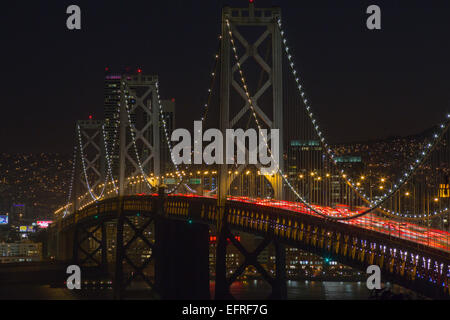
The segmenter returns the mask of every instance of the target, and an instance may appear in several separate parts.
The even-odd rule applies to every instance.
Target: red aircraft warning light
[[[92,120],[93,118],[93,116],[91,115],[89,115],[89,120]]]
[[[137,72],[140,73],[143,71],[140,69],[138,69]]]

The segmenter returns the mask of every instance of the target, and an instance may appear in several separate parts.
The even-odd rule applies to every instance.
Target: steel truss
[[[123,204],[122,204],[117,223],[116,246],[115,272],[114,293],[114,297],[121,300],[124,296],[126,290],[134,280],[139,277],[149,286],[153,293],[155,293],[155,281],[144,274],[144,270],[154,260],[155,252],[155,244],[147,237],[144,234],[145,229],[155,222],[155,216],[150,214],[148,215],[143,215],[144,222],[139,225],[135,224],[129,217],[123,214]],[[128,252],[132,244],[138,240],[142,240],[146,247],[152,251],[150,257],[146,258],[141,265],[136,264],[129,256]],[[124,240],[124,227],[127,226],[133,230],[133,235],[126,243]],[[124,265],[128,265],[132,271],[128,277],[124,277]]]
[[[106,270],[107,266],[107,254],[106,231],[106,226],[105,222],[92,226],[77,225],[75,230],[73,252],[73,262],[81,267],[86,266],[95,266]],[[85,256],[83,257],[79,256],[81,252]]]
[[[77,149],[79,162],[78,160],[76,170],[75,188],[75,210],[80,209],[80,206],[88,202],[94,200],[89,195],[97,195],[96,188],[101,186],[101,184],[106,182],[105,143],[104,145],[102,129],[103,121],[90,119],[92,120],[81,120],[77,121],[76,134],[75,132],[76,139],[75,143],[80,146]]]
[[[142,175],[144,170],[145,175],[152,173],[158,177],[160,173],[160,143],[159,120],[159,101],[157,91],[158,76],[139,75],[125,75],[121,81],[121,91],[120,142],[120,189],[123,191],[126,187],[126,177],[133,177]]]
[[[236,281],[239,276],[243,273],[248,266],[253,266],[258,271],[265,281],[271,285],[272,291],[270,298],[275,299],[287,299],[286,276],[285,247],[277,241],[273,234],[266,235],[259,244],[256,249],[250,252],[235,238],[228,228],[226,228],[226,242],[228,245],[228,241],[235,246],[238,251],[244,256],[244,262],[239,265],[232,275],[226,278],[226,286],[225,284],[226,291],[222,292],[218,297],[218,299],[223,298],[230,297],[229,289],[232,283]],[[276,262],[275,277],[271,276],[258,260],[258,257],[263,250],[267,248],[272,242],[275,247],[275,256]]]

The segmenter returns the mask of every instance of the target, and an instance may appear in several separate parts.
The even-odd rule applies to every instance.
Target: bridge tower
[[[277,22],[281,17],[281,9],[277,7],[269,8],[255,8],[253,1],[249,1],[249,8],[238,8],[224,7],[222,13],[222,35],[220,61],[221,65],[220,100],[220,131],[226,137],[226,129],[238,128],[247,113],[251,118],[252,106],[258,118],[266,129],[279,129],[279,154],[283,156],[282,56],[282,44]],[[230,279],[227,279],[226,264],[226,248],[230,240],[244,255],[247,262],[254,265],[258,265],[256,258],[258,251],[267,246],[272,240],[270,236],[262,242],[256,252],[250,253],[243,249],[231,234],[228,227],[225,206],[226,196],[232,182],[228,177],[228,164],[221,164],[219,173],[217,235],[215,299],[230,299],[229,291]],[[277,274],[272,286],[274,298],[284,298],[286,293],[285,280],[285,269],[284,246],[274,241],[277,254]],[[252,105],[250,105],[245,88],[239,80],[241,76],[239,72],[242,65],[249,64],[255,66],[261,74],[260,85],[250,92]],[[267,177],[273,188],[275,199],[283,199],[283,193],[282,178],[276,173],[273,177]],[[231,43],[231,36],[245,53],[240,58],[239,62],[235,62],[234,49]],[[262,43],[266,44],[266,53],[265,58],[261,57]],[[284,170],[282,157],[277,164],[282,172]],[[243,171],[245,165],[241,165],[238,169],[239,174]],[[255,33],[259,33],[255,41],[251,39]],[[227,154],[224,143],[223,155]],[[257,73],[253,69],[251,73]]]
[[[160,173],[160,140],[159,117],[159,101],[157,85],[158,81],[158,77],[154,75],[144,75],[139,69],[138,74],[130,75],[124,75],[121,80],[120,122],[119,131],[120,140],[119,163],[119,189],[120,195],[124,195],[126,186],[126,177],[131,177],[141,175],[143,170],[146,174],[152,173],[158,177]],[[132,131],[134,137],[131,136],[130,131]]]
[[[99,195],[96,189],[105,181],[106,174],[105,147],[103,139],[103,121],[90,119],[88,120],[79,120],[76,125],[75,140],[77,147],[76,171],[74,185],[75,192],[73,194],[75,212],[82,205],[94,199],[89,196],[90,192],[94,195]],[[85,195],[81,197],[78,196]]]
[[[239,122],[243,120],[245,115],[250,114],[251,110],[245,90],[239,80],[239,69],[232,53],[232,47],[227,21],[229,22],[233,37],[236,41],[245,51],[239,62],[241,66],[248,64],[255,64],[262,77],[260,78],[261,86],[257,87],[254,92],[250,92],[256,115],[267,129],[280,129],[279,142],[279,154],[283,156],[283,145],[282,66],[282,44],[277,22],[281,15],[281,9],[277,7],[271,8],[255,8],[252,0],[247,8],[236,8],[224,7],[222,13],[221,69],[220,98],[220,127],[224,137],[227,129],[236,128]],[[227,177],[228,169],[226,164],[221,165],[218,197],[223,200],[232,182]],[[282,178],[278,175],[268,178],[274,190],[274,198],[283,199]],[[252,33],[260,32],[256,41],[245,38],[241,30]],[[261,57],[261,49],[263,42],[267,47],[266,58]],[[231,100],[231,92],[236,92],[239,98],[237,102]],[[271,118],[269,110],[263,110],[262,104],[271,105]],[[283,161],[281,156],[278,166],[283,171]],[[245,166],[241,165],[238,171],[242,172]],[[232,107],[237,103],[237,111]],[[268,97],[271,101],[263,100]],[[241,102],[245,102],[241,108]]]

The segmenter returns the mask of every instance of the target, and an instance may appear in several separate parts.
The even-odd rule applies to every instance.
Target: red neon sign
[[[54,221],[37,221],[36,224],[37,224],[39,228],[43,229],[48,228],[49,224],[50,224]]]

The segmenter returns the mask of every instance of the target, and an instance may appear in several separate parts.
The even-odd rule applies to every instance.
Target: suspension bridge
[[[280,129],[279,141],[269,141],[266,135],[261,136],[272,159],[271,145],[279,143],[281,159],[276,162],[276,171],[262,174],[260,165],[223,164],[203,165],[179,165],[172,161],[172,168],[162,171],[160,154],[165,151],[172,160],[171,130],[163,110],[158,77],[141,73],[122,75],[117,78],[119,97],[115,114],[108,122],[90,119],[76,123],[72,176],[66,204],[55,212],[56,220],[42,236],[47,257],[100,269],[113,273],[115,298],[123,298],[134,280],[141,279],[162,298],[209,298],[209,240],[212,232],[217,240],[214,256],[215,299],[231,298],[229,287],[251,265],[272,286],[272,298],[286,299],[286,267],[285,246],[293,246],[363,270],[374,264],[380,266],[383,278],[435,298],[448,298],[450,277],[449,188],[450,152],[449,115],[445,115],[429,137],[422,141],[418,149],[384,166],[361,167],[344,161],[342,152],[330,144],[308,97],[290,47],[280,8],[257,8],[251,0],[248,8],[223,8],[218,48],[212,59],[210,86],[207,90],[200,120],[205,128],[219,128],[222,133],[234,128]],[[228,246],[234,246],[244,257],[242,264],[233,270],[228,270],[226,260]],[[262,240],[255,250],[246,249],[235,235],[236,231],[250,233]],[[257,258],[269,244],[275,248],[274,270],[268,271]]]

